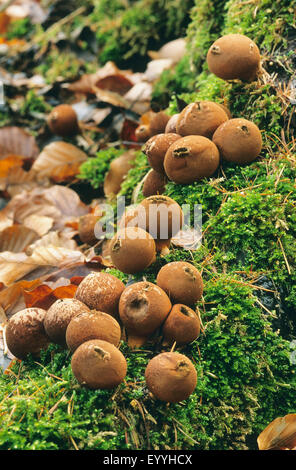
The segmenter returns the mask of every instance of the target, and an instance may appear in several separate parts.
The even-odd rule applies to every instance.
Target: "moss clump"
[[[104,181],[105,175],[108,171],[110,166],[111,161],[123,154],[124,150],[122,149],[111,148],[99,151],[96,156],[97,157],[90,158],[80,166],[80,172],[78,178],[89,182],[93,188],[97,189],[102,187]]]

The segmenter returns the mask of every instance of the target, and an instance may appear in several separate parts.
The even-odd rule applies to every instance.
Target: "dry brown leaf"
[[[25,306],[23,294],[23,289],[29,290],[35,288],[42,282],[38,279],[33,281],[21,281],[17,282],[11,286],[7,287],[0,291],[0,306],[4,309],[5,313],[8,318],[18,311],[22,310]]]
[[[19,167],[22,167],[23,163],[23,159],[20,157],[15,155],[11,155],[1,160],[0,161],[0,181],[8,176],[9,173],[11,169],[15,169]]]
[[[42,308],[46,310],[50,308],[53,303],[58,299],[65,298],[73,298],[77,289],[77,285],[71,284],[65,286],[61,286],[55,289],[54,290],[47,285],[39,285],[36,289],[29,291],[24,290],[24,297],[27,308],[33,307]]]
[[[186,52],[186,41],[183,37],[178,39],[174,40],[167,43],[163,46],[157,51],[148,51],[148,55],[154,60],[161,59],[171,59],[176,63],[180,60],[182,59]]]
[[[87,158],[86,154],[78,148],[71,144],[59,141],[60,142],[54,142],[46,146],[37,158],[32,166],[32,170],[36,172],[39,178],[47,177],[56,182],[61,182],[75,177],[79,171],[79,167]]]
[[[166,58],[160,59],[162,58],[154,60],[153,60],[148,63],[147,68],[144,74],[145,79],[149,82],[153,82],[159,78],[163,72],[164,70],[168,70],[169,69],[173,66],[174,62],[171,58]]]
[[[262,431],[257,440],[258,444],[259,450],[291,450],[296,449],[296,414],[288,414],[283,417],[279,417],[274,420]]]
[[[37,248],[44,248],[52,246],[58,248],[66,248],[74,251],[77,247],[77,243],[73,240],[63,234],[56,231],[51,231],[30,245],[26,251],[27,255],[32,255]]]
[[[39,238],[37,233],[31,229],[22,225],[14,225],[7,228],[0,232],[0,252],[8,252],[19,253],[25,251],[25,249]]]
[[[39,149],[36,143],[36,139],[24,130],[18,127],[13,126],[11,127],[4,127],[0,129],[0,158],[4,158],[11,155],[15,156],[19,156],[29,158],[36,158],[39,153]]]
[[[33,170],[27,171],[18,166],[9,169],[5,178],[0,178],[0,188],[3,192],[4,190],[10,195],[8,196],[13,197],[18,194],[19,194],[25,190],[30,190],[38,186],[39,184],[36,179],[36,174]],[[45,182],[42,183],[45,184]]]
[[[37,233],[41,237],[49,232],[53,226],[54,222],[52,218],[44,216],[41,216],[34,214],[25,219],[24,222],[24,226],[25,226],[31,229]]]

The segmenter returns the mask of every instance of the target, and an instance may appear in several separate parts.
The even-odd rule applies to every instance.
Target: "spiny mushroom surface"
[[[80,131],[76,112],[70,105],[64,104],[56,107],[52,110],[48,117],[48,125],[51,131],[55,134],[62,137],[68,137],[76,134]]]
[[[165,291],[170,298],[172,302],[178,304],[193,305],[201,299],[203,291],[203,281],[200,272],[190,263],[180,261],[176,261],[167,264],[161,268],[157,276],[157,285]]]
[[[119,230],[112,240],[110,246],[111,259],[116,268],[125,273],[132,274],[143,271],[155,261],[156,253],[156,248],[154,240],[152,236],[144,230],[138,227],[128,227]]]
[[[120,384],[125,378],[127,370],[127,365],[125,357],[123,355],[114,345],[102,340],[91,340],[83,343],[77,348],[72,357],[71,364],[72,370],[74,375],[80,384],[90,389],[112,389]]]
[[[95,310],[90,310],[92,311],[83,312],[72,318],[68,325],[66,332],[66,342],[69,349],[73,352],[83,343],[92,339],[98,339],[106,341],[117,347],[120,341],[121,335],[121,330],[119,325],[115,318],[108,314]]]
[[[225,80],[239,79],[245,81],[250,81],[256,78],[256,76],[260,68],[260,52],[256,44],[251,39],[244,35],[238,34],[230,34],[221,37],[212,44],[207,54],[207,61],[210,71],[219,77]]]
[[[165,174],[163,164],[165,155],[169,147],[182,136],[172,133],[161,133],[163,134],[158,134],[150,138],[146,143],[143,149],[143,153],[146,155],[150,166],[156,171],[163,174]]]
[[[165,292],[159,287],[152,283],[146,281],[142,281],[131,285],[126,288],[121,296],[119,305],[120,319],[126,328],[128,333],[136,336],[147,337],[153,333],[156,329],[160,327],[169,313],[172,306],[170,300]]]
[[[200,334],[200,322],[199,318],[193,310],[187,306],[182,304],[175,304],[170,313],[166,319],[163,325],[162,330],[165,342],[172,344],[175,342],[180,345],[188,344],[192,342],[198,338]]]
[[[167,175],[170,180],[176,183],[183,184],[189,184],[202,179],[213,175],[218,168],[220,160],[219,152],[217,147],[211,140],[202,136],[192,135],[181,138],[170,146],[166,154],[164,162],[164,167]]]
[[[197,384],[197,374],[194,366],[190,359],[183,355],[175,352],[166,352],[158,355],[150,360],[145,371],[145,378],[148,389],[153,394],[155,398],[165,402],[176,403],[187,399],[193,392]]]
[[[236,119],[231,119],[220,126],[219,127],[214,134],[213,141],[219,150],[222,159],[231,162],[239,164],[246,164],[251,162],[259,156],[262,148],[262,138],[261,133],[256,124],[248,120],[241,118],[234,118]]]
[[[118,306],[120,297],[125,287],[125,286],[117,277],[105,272],[92,272],[84,278],[78,287],[75,294],[75,298],[86,304],[90,309],[97,310],[107,313],[115,317],[118,315]]]
[[[88,312],[89,308],[83,303],[76,299],[58,299],[47,311],[45,315],[44,321],[44,325],[45,331],[48,336],[52,342],[59,344],[66,347],[66,331],[69,324],[73,317],[83,312]]]
[[[224,122],[228,120],[228,115],[221,105],[210,101],[201,101],[197,102],[191,103],[185,107],[179,115],[176,126],[177,134],[183,136],[198,135],[206,137],[210,139],[217,128]]]
[[[50,343],[50,341],[45,332],[43,321],[46,313],[45,309],[37,308],[26,308],[13,315],[8,321],[5,334],[6,334],[6,338],[7,346],[10,352],[19,359],[25,359],[28,354],[32,354],[38,357],[42,349],[47,349]]]

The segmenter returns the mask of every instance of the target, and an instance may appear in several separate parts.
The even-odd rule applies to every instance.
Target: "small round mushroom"
[[[45,331],[51,341],[62,346],[66,346],[66,331],[69,324],[73,317],[84,312],[88,312],[89,308],[84,304],[78,300],[70,298],[69,299],[58,299],[47,311],[45,315],[44,321],[44,325]]]
[[[77,348],[72,357],[71,364],[73,373],[79,383],[89,389],[112,389],[119,385],[125,378],[127,370],[127,365],[126,360],[122,353],[112,344],[102,340],[94,340],[86,341]]]
[[[118,347],[121,336],[121,330],[119,325],[115,318],[108,314],[94,310],[86,311],[79,314],[72,318],[68,325],[66,332],[66,343],[71,352],[73,352],[83,343],[90,340],[95,339],[103,340],[114,345],[114,346]]]
[[[132,274],[143,271],[155,261],[156,253],[156,248],[154,240],[151,235],[144,230],[138,227],[129,227],[119,230],[112,240],[110,247],[111,259],[114,266],[122,272],[129,274]]]
[[[55,134],[62,137],[69,137],[76,134],[80,132],[77,115],[74,109],[70,105],[64,104],[56,107],[52,110],[48,117],[48,125],[51,131]]]
[[[120,299],[119,308],[120,318],[126,329],[129,335],[148,338],[156,329],[158,329],[169,314],[172,306],[170,300],[165,292],[159,287],[152,283],[145,281],[132,284],[125,289]]]
[[[153,195],[160,195],[164,193],[166,182],[167,184],[167,177],[164,175],[152,169],[151,169],[147,175],[144,182],[142,192],[145,198],[149,197]]]
[[[176,124],[177,134],[184,136],[198,135],[206,137],[210,139],[217,128],[226,121],[228,120],[228,116],[222,106],[216,103],[209,101],[200,101],[198,102],[191,103],[184,108],[180,114]]]
[[[132,167],[132,162],[136,156],[136,152],[133,150],[129,150],[117,158],[116,158],[111,162],[109,170],[105,176],[104,185],[104,193],[106,197],[110,197],[118,194],[121,188],[121,185],[124,179],[128,172]]]
[[[218,149],[212,141],[202,136],[193,135],[184,137],[171,145],[166,154],[164,162],[164,167],[167,175],[170,180],[176,183],[183,184],[189,184],[207,177],[209,177],[215,173],[219,166],[220,158]]]
[[[115,317],[118,316],[118,306],[120,297],[125,287],[123,283],[117,277],[105,272],[92,272],[84,278],[78,287],[75,294],[75,298],[86,304],[90,309],[97,310],[107,313]]]
[[[213,141],[218,148],[222,159],[231,162],[239,164],[246,164],[251,162],[257,158],[261,151],[262,147],[262,137],[259,128],[251,121],[241,118],[235,118],[226,122],[219,127],[214,134]]]
[[[143,152],[147,157],[149,164],[153,169],[159,173],[164,173],[164,169],[163,164],[165,155],[169,147],[176,141],[182,137],[179,134],[163,133],[162,134],[158,134],[150,138],[147,142],[144,147]]]
[[[230,120],[232,117],[230,110],[224,105],[220,103],[217,103],[218,105],[219,106],[224,110]]]
[[[201,274],[192,264],[181,261],[176,261],[167,264],[161,268],[157,276],[156,284],[165,291],[173,303],[189,305],[193,305],[202,298],[203,290],[203,283]]]
[[[155,114],[151,119],[149,126],[151,136],[162,133],[166,132],[165,131],[166,126],[170,118],[171,117],[164,112],[162,111],[155,113]]]
[[[177,122],[179,117],[179,113],[177,114],[173,114],[175,115],[171,116],[167,124],[165,129],[165,133],[172,133],[177,134],[176,127]]]
[[[28,354],[31,354],[39,357],[41,350],[46,350],[50,343],[49,339],[45,332],[43,321],[46,313],[45,309],[37,308],[26,308],[13,315],[8,321],[6,329],[6,340],[8,349],[13,355],[19,359],[25,359]]]
[[[175,304],[170,313],[165,321],[162,329],[163,333],[164,339],[167,343],[172,344],[175,342],[180,345],[188,344],[192,342],[198,338],[200,334],[200,321],[198,317],[194,311],[186,305],[180,304]]]
[[[149,125],[147,124],[140,124],[136,129],[135,131],[135,135],[137,142],[145,142],[152,136]]]
[[[82,216],[79,219],[78,227],[79,237],[82,242],[91,245],[97,242],[98,240],[95,235],[95,227],[101,216],[92,214],[87,214]]]
[[[238,34],[230,34],[221,37],[213,43],[209,49],[207,56],[207,61],[210,71],[219,77],[225,80],[239,79],[245,81],[250,81],[256,78],[256,76],[260,68],[260,52],[256,44],[251,39],[244,35]]]
[[[193,392],[197,384],[197,374],[194,366],[190,359],[183,355],[175,352],[165,352],[156,356],[150,360],[145,371],[145,378],[148,389],[157,399],[165,402],[176,403],[187,399]]]

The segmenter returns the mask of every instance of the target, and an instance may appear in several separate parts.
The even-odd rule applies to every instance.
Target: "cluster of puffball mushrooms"
[[[173,346],[170,352],[162,352],[151,359],[147,365],[145,375],[147,388],[155,398],[167,402],[179,402],[189,397],[196,387],[197,375],[194,365],[186,356],[173,351],[175,344],[183,346],[196,340],[200,334],[201,324],[199,315],[193,308],[203,295],[203,283],[200,272],[190,263],[180,261],[168,263],[159,270],[155,284],[144,280],[126,285],[108,272],[94,272],[85,277],[78,287],[74,299],[59,299],[46,311],[40,308],[28,308],[17,313],[9,320],[6,330],[6,340],[8,348],[17,358],[23,359],[30,353],[36,356],[52,342],[68,348],[72,354],[71,364],[74,375],[80,384],[91,389],[112,389],[123,382],[127,373],[127,361],[119,349],[121,339],[127,336],[129,344],[133,347],[142,345],[159,331],[165,346]],[[220,164],[220,159],[240,164],[250,163],[259,155],[262,145],[261,132],[254,123],[242,118],[232,119],[229,110],[223,105],[209,101],[189,103],[180,113],[170,117],[163,112],[156,113],[148,125],[140,125],[136,132],[138,140],[146,143],[143,149],[152,168],[145,181],[143,192],[145,199],[123,217],[119,224],[117,232],[110,244],[112,264],[120,271],[127,274],[140,273],[154,262],[158,253],[167,253],[172,238],[182,226],[184,215],[181,208],[174,200],[162,195],[167,178],[179,184],[189,184],[214,174]],[[238,79],[246,81],[254,80],[260,70],[260,53],[254,42],[245,36],[234,34],[219,38],[209,49],[207,59],[209,70],[224,80]],[[69,105],[61,105],[54,109],[49,117],[48,124],[53,133],[64,137],[80,132],[76,114]],[[166,238],[162,236],[161,226],[163,222],[160,206],[167,208],[165,223],[167,231]],[[115,192],[114,185],[107,181],[109,192]],[[150,219],[152,207],[156,216],[153,225]],[[123,166],[129,162],[126,157],[121,162]]]
[[[47,311],[40,308],[28,308],[17,313],[10,318],[6,328],[6,341],[9,349],[18,359],[25,359],[28,354],[37,355],[52,342],[68,348],[72,354],[71,366],[74,375],[80,384],[91,389],[111,389],[122,383],[127,373],[127,361],[119,349],[123,328],[134,345],[144,344],[160,328],[166,345],[184,345],[197,339],[200,333],[200,318],[191,307],[202,297],[203,283],[199,270],[187,262],[172,262],[162,267],[158,274],[156,284],[146,281],[137,282],[126,286],[118,278],[107,272],[94,272],[86,276],[78,287],[74,299],[58,299]],[[193,363],[185,356],[176,352],[163,352],[151,359],[146,368],[145,375],[147,388],[157,399],[168,402],[178,402],[188,398],[196,387],[197,375]]]

